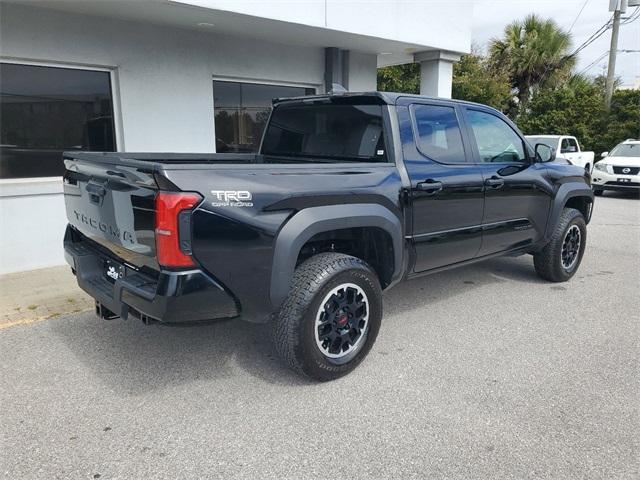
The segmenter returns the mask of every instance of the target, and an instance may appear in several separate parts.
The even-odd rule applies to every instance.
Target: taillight
[[[159,264],[166,267],[186,267],[193,266],[194,262],[191,253],[190,230],[190,218],[192,209],[201,202],[202,197],[195,193],[171,192],[159,192],[156,197],[155,204],[156,215],[155,230],[157,257]]]

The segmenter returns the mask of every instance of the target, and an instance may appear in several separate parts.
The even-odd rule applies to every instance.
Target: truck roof
[[[431,100],[444,101],[454,103],[480,106],[494,110],[493,108],[482,104],[467,101],[405,93],[395,92],[369,91],[371,92],[345,92],[294,97],[280,98],[273,99],[273,104],[306,102],[310,102],[326,100],[331,100],[333,101],[343,99],[349,103],[359,100],[371,104],[382,104],[395,105],[398,99],[402,97],[407,97],[422,100]]]

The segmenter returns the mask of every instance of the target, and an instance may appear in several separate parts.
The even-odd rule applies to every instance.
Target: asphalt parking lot
[[[312,384],[293,375],[274,357],[265,327],[230,321],[197,328],[148,327],[139,322],[100,321],[91,314],[81,314],[0,329],[0,472],[6,479],[277,478],[532,478],[611,479],[638,478],[640,459],[640,326],[640,199],[611,193],[597,200],[585,257],[577,276],[567,284],[548,284],[536,278],[530,257],[501,259],[408,282],[386,293],[383,326],[370,356],[353,374],[330,384]]]

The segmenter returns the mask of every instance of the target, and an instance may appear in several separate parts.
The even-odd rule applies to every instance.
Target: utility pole
[[[614,12],[612,29],[611,42],[609,53],[609,58],[606,83],[605,98],[605,106],[607,111],[609,111],[611,106],[611,101],[613,93],[615,78],[615,68],[617,53],[619,31],[621,12],[623,1],[617,1],[613,0],[611,3],[616,3]]]

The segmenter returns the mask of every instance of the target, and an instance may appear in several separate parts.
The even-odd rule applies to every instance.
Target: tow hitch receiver
[[[101,302],[96,301],[95,303],[96,313],[99,318],[107,320],[111,320],[119,318],[119,316],[110,310],[100,303]]]

